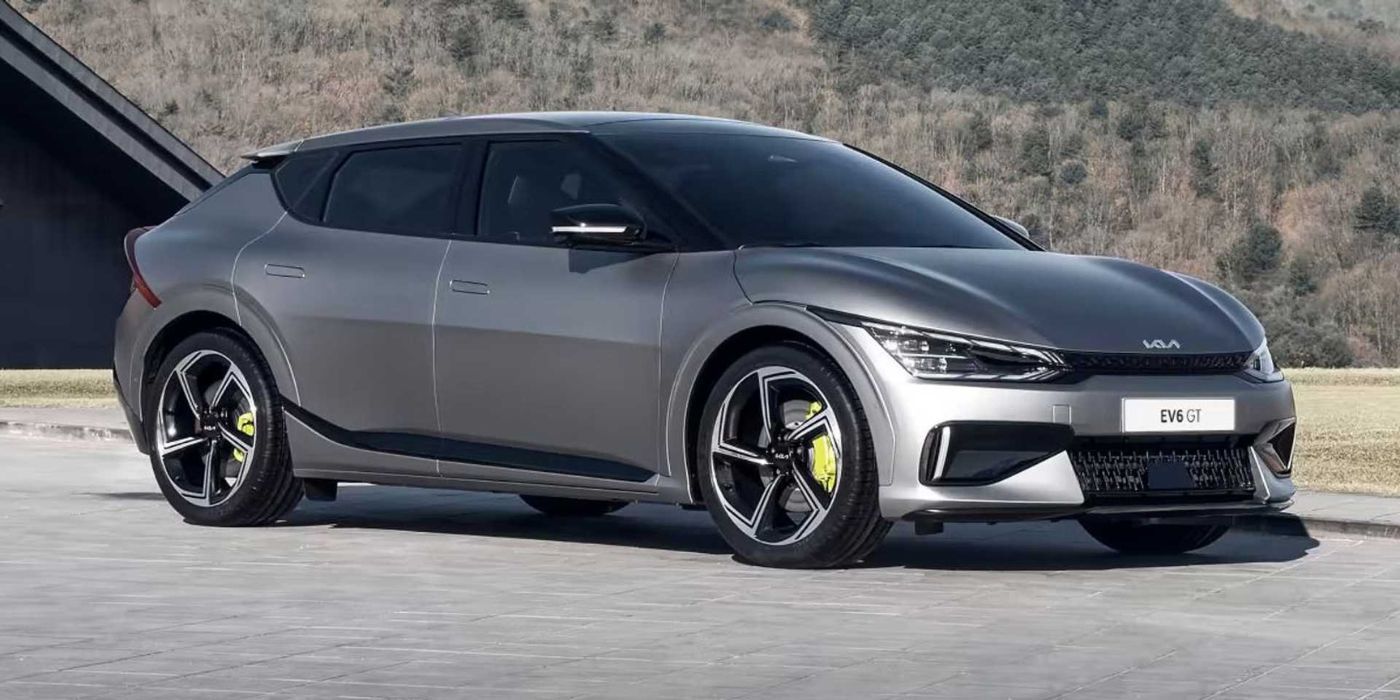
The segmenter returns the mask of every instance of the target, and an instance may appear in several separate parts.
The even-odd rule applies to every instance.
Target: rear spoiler
[[[244,153],[241,157],[254,163],[270,163],[281,159],[295,152],[305,140],[296,140],[272,146],[248,153]]]

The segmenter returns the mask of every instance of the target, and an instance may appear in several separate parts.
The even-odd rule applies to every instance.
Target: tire
[[[252,526],[272,523],[291,511],[303,496],[302,482],[293,475],[280,398],[271,373],[262,357],[231,331],[199,332],[176,345],[165,359],[144,397],[143,426],[150,440],[152,469],[166,501],[189,523],[212,526]],[[204,404],[196,411],[189,408],[196,403]]]
[[[878,475],[866,417],[850,383],[832,362],[799,343],[762,347],[738,359],[716,382],[701,413],[695,457],[702,496],[716,526],[741,561],[762,566],[789,568],[829,568],[854,564],[878,547],[893,524],[881,517],[878,500]]]
[[[1145,524],[1139,521],[1123,520],[1083,519],[1079,522],[1089,535],[1102,544],[1123,554],[1136,555],[1168,555],[1181,554],[1206,547],[1221,538],[1229,529],[1229,525],[1203,524]]]
[[[545,515],[559,517],[599,517],[619,510],[629,504],[624,501],[617,501],[582,499],[527,495],[520,495],[521,499],[532,508]]]

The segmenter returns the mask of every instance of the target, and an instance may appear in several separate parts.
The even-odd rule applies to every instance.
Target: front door
[[[580,204],[622,204],[646,211],[599,159],[578,144],[565,138],[494,141],[487,146],[474,233],[451,242],[438,287],[435,331],[438,404],[444,442],[440,470],[444,476],[508,481],[586,483],[601,479],[640,485],[655,474],[660,463],[659,342],[663,294],[677,255],[571,250],[555,243],[549,231],[549,213],[556,208]]]

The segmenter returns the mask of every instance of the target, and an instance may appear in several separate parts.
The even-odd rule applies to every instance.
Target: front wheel
[[[1089,535],[1102,544],[1121,553],[1135,555],[1164,555],[1181,554],[1206,547],[1221,538],[1229,529],[1229,525],[1207,524],[1149,524],[1131,520],[1114,520],[1086,519],[1079,522]]]
[[[831,362],[801,345],[788,344],[757,349],[740,359],[718,379],[701,416],[696,458],[704,501],[723,537],[743,561],[766,566],[798,568],[836,567],[859,561],[876,548],[892,525],[879,515],[878,479],[871,440],[861,406],[847,380]]]
[[[295,507],[303,493],[302,484],[293,474],[278,394],[269,370],[260,356],[234,334],[223,332],[200,332],[177,344],[168,355],[148,390],[143,416],[151,447],[151,461],[157,483],[168,502],[190,523],[224,526],[262,525],[276,520]]]

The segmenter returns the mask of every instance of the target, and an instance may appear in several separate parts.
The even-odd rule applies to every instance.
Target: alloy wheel
[[[155,444],[157,457],[169,481],[182,498],[198,507],[213,507],[223,503],[238,490],[256,451],[256,405],[243,372],[224,354],[210,350],[198,350],[185,356],[168,376],[161,390]]]
[[[733,385],[721,405],[710,447],[711,479],[725,513],[740,530],[756,541],[771,545],[789,545],[808,536],[826,517],[839,484],[842,466],[842,444],[839,424],[829,401],[813,381],[789,367],[767,366],[750,373]]]

